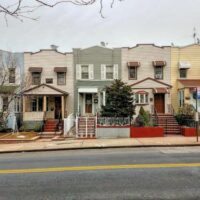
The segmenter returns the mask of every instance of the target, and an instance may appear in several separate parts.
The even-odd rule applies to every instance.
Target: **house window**
[[[81,68],[81,79],[89,79],[89,66],[87,65],[82,65]]]
[[[53,84],[53,79],[51,78],[47,78],[46,81],[47,84]]]
[[[65,85],[66,83],[66,73],[64,72],[58,72],[57,75],[57,84],[60,85]]]
[[[187,69],[180,69],[180,78],[187,78]]]
[[[112,64],[111,66],[109,65],[107,66],[106,67],[106,79],[113,79],[114,77],[113,68]]]
[[[129,79],[137,79],[137,67],[131,66],[129,68]]]
[[[14,107],[15,112],[20,112],[20,98],[15,98]]]
[[[7,111],[8,109],[8,97],[3,97],[3,111]]]
[[[138,104],[148,104],[148,93],[136,93],[135,96],[135,103]]]
[[[155,79],[163,79],[163,66],[158,66],[154,67],[154,73]]]
[[[33,112],[37,111],[37,100],[38,99],[34,98],[32,99],[31,100],[31,111]]]
[[[41,83],[41,73],[39,72],[32,72],[32,85],[40,85]]]
[[[9,83],[15,83],[15,68],[9,68]]]
[[[31,101],[31,110],[32,112],[43,111],[43,97],[38,97],[36,98],[32,98]]]

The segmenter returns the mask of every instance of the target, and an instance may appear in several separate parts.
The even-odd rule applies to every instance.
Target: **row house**
[[[13,128],[13,126],[15,126],[17,122],[19,123],[21,115],[21,111],[20,94],[19,96],[20,91],[23,86],[24,67],[23,58],[23,53],[16,53],[0,50],[0,112],[3,112],[7,120],[7,124],[8,128]]]
[[[74,109],[76,114],[84,116],[89,116],[97,114],[100,110],[101,106],[105,104],[105,86],[109,85],[115,79],[121,79],[121,49],[119,48],[110,49],[108,48],[97,46],[88,48],[84,49],[73,49],[74,65],[74,70],[75,68],[74,75],[75,79],[74,90]]]
[[[24,68],[26,76],[26,83],[27,87],[23,92],[23,121],[26,127],[29,126],[36,125],[34,124],[42,125],[45,120],[61,120],[68,116],[71,113],[73,113],[74,92],[73,59],[72,53],[64,53],[58,52],[56,48],[50,49],[44,49],[34,53],[30,52],[24,52]]]
[[[185,104],[189,104],[193,105],[195,109],[197,109],[199,113],[200,111],[200,101],[198,98],[196,101],[196,89],[200,87],[200,46],[197,44],[187,45],[189,46],[179,47],[171,47],[171,83],[173,86],[171,91],[172,93],[172,104],[175,110],[176,111],[177,111],[179,107],[183,106]],[[197,108],[196,107],[196,102],[197,104]]]
[[[158,113],[170,113],[171,101],[171,79],[170,75],[171,71],[171,48],[167,46],[162,47],[156,46],[153,44],[139,44],[134,47],[130,48],[122,48],[122,81],[126,82],[131,86],[134,93],[136,108],[136,115],[138,112],[140,107],[142,106],[151,113],[157,112]]]

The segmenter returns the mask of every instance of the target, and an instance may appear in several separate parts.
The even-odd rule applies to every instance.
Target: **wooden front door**
[[[157,112],[158,113],[165,113],[165,94],[154,94],[154,105]]]
[[[92,94],[85,94],[85,113],[92,113]]]

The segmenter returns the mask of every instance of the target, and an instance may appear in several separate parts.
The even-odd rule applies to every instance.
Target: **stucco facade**
[[[172,104],[175,110],[177,111],[179,107],[184,105],[185,103],[190,104],[192,104],[196,109],[196,100],[194,97],[194,93],[196,93],[196,88],[200,86],[200,46],[196,44],[186,46],[182,47],[172,47],[171,50],[171,84],[173,85],[172,92]],[[198,110],[200,113],[200,100],[198,100]],[[184,74],[180,75],[180,70],[185,73]]]
[[[86,49],[73,49],[74,63],[74,70],[75,68],[74,74],[75,80],[74,84],[75,90],[74,105],[75,105],[74,109],[76,114],[83,115],[94,115],[100,111],[101,106],[105,101],[105,93],[103,90],[105,86],[110,84],[114,79],[121,79],[121,49],[119,48],[111,49],[103,47],[98,46],[94,46]]]
[[[171,79],[170,75],[171,71],[171,52],[170,47],[166,46],[167,47],[162,47],[156,46],[152,44],[139,44],[132,48],[125,48],[127,47],[122,48],[122,81],[128,83],[133,89],[134,94],[135,92],[136,113],[138,113],[140,107],[142,106],[151,113],[155,110],[157,98],[161,98],[162,102],[163,109],[156,108],[158,112],[164,113],[168,113],[172,110],[170,109],[171,99],[170,89],[171,87]],[[133,69],[132,73],[134,74],[130,74]]]

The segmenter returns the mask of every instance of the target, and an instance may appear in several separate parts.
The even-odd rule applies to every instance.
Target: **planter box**
[[[133,138],[141,138],[156,137],[163,137],[164,135],[164,129],[161,127],[131,127],[130,130],[130,137]]]
[[[196,128],[186,127],[181,127],[181,134],[185,136],[186,137],[195,137],[196,135]]]

